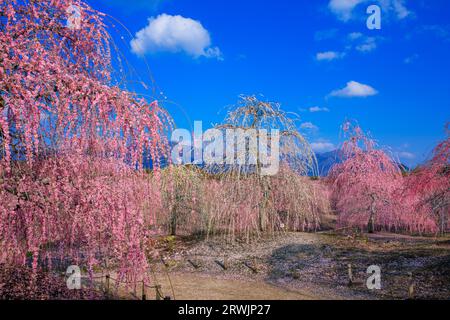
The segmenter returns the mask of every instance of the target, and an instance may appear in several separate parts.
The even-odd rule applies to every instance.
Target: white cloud
[[[360,51],[361,52],[369,52],[375,50],[377,47],[376,38],[372,37],[366,37],[363,42],[357,46],[356,45],[356,50]]]
[[[393,6],[395,11],[397,15],[397,18],[402,19],[403,19],[411,15],[411,13],[406,7],[403,0],[393,0],[392,2],[392,6]]]
[[[413,13],[409,10],[407,9],[405,4],[406,0],[378,0],[379,5],[382,7],[383,12],[388,13],[394,14],[396,18],[400,20],[404,19],[412,15]]]
[[[406,1],[402,0],[371,0],[373,1],[365,0],[330,0],[328,7],[331,12],[336,15],[339,20],[346,22],[350,20],[354,17],[353,13],[355,8],[359,5],[365,3],[368,5],[374,2],[381,6],[383,13],[386,13],[390,15],[394,15],[398,20],[404,19],[412,15],[412,12],[408,10],[405,4]],[[360,12],[365,14],[365,10]]]
[[[375,37],[371,37],[367,36],[360,32],[352,32],[347,35],[346,42],[346,46],[344,50],[340,51],[333,51],[321,52],[317,53],[315,57],[317,61],[330,61],[344,58],[348,54],[352,53],[354,50],[359,52],[366,53],[370,52],[374,50],[378,47],[378,42],[384,39],[379,36]]]
[[[398,155],[399,158],[408,160],[412,160],[416,158],[416,155],[410,152],[402,151],[404,152],[399,152]]]
[[[302,128],[300,129],[313,130],[318,130],[319,128],[317,126],[310,122],[304,122],[306,123],[302,123],[300,127]]]
[[[337,90],[332,91],[329,96],[342,97],[350,98],[355,97],[364,97],[373,96],[379,93],[375,90],[375,89],[368,85],[362,84],[355,81],[352,81],[348,82],[345,88]]]
[[[329,112],[330,110],[328,108],[324,107],[322,108],[318,106],[314,106],[314,107],[309,108],[309,110],[311,113],[324,112]]]
[[[358,39],[362,37],[363,35],[362,33],[358,32],[353,32],[349,34],[348,37],[351,41],[357,40]]]
[[[318,153],[322,153],[329,152],[335,150],[336,150],[336,146],[333,143],[324,141],[318,141],[320,142],[315,142],[311,143],[311,147],[314,152]]]
[[[355,44],[355,49],[360,52],[364,52],[365,53],[370,52],[374,50],[378,47],[378,41],[380,41],[384,39],[380,36],[376,37],[372,37],[366,36],[363,34],[359,32],[354,32],[349,34],[348,34],[347,38],[351,44],[347,47],[349,51]]]
[[[330,11],[334,13],[338,18],[339,19],[343,21],[347,21],[351,19],[353,10],[355,7],[366,0],[331,0],[328,5]]]
[[[316,54],[316,60],[319,61],[331,61],[336,59],[340,59],[344,57],[345,55],[345,53],[338,52],[332,51],[328,51],[326,52],[321,52]]]
[[[219,61],[223,61],[224,60],[223,55],[221,51],[218,47],[210,47],[212,48],[207,48],[204,56],[208,58],[215,58],[219,60]]]
[[[210,58],[223,59],[221,51],[218,47],[212,47],[211,38],[209,32],[204,28],[200,22],[189,18],[185,18],[179,15],[174,16],[166,14],[162,14],[156,17],[149,18],[147,26],[136,33],[135,37],[131,42],[131,47],[133,52],[138,55],[145,55],[146,53],[167,52],[177,53],[178,52],[183,52],[195,58],[204,57]]]

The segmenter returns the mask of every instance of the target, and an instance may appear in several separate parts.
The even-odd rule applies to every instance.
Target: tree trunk
[[[176,196],[176,203],[172,209],[170,219],[170,223],[169,227],[170,229],[170,235],[172,236],[176,236],[177,234],[177,227],[178,205],[177,207],[178,196]]]
[[[259,207],[259,226],[260,232],[265,232],[267,228],[266,215],[267,202],[268,194],[266,186],[264,179],[260,176],[260,182],[262,190],[262,196],[263,194],[262,200]]]
[[[369,219],[367,228],[369,233],[371,234],[375,232],[375,216],[376,212],[375,205],[375,198],[372,194],[372,202],[370,208],[370,217]]]
[[[368,233],[373,234],[375,231],[374,214],[371,213],[371,215],[369,219],[368,226]]]
[[[267,227],[266,216],[266,212],[268,197],[268,193],[264,177],[262,176],[262,172],[261,168],[262,166],[259,157],[259,152],[257,155],[257,165],[256,170],[257,178],[261,187],[262,191],[262,200],[259,206],[259,214],[258,218],[259,230],[262,233],[266,232]],[[259,144],[259,136],[258,138],[258,146]],[[259,150],[259,145],[258,147],[258,152]]]
[[[174,210],[171,215],[170,224],[170,235],[172,236],[176,236],[177,228],[177,215],[176,210]]]

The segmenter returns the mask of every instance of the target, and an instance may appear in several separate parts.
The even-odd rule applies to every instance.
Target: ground
[[[332,231],[319,233],[290,233],[257,240],[250,243],[243,242],[227,243],[220,237],[205,239],[189,237],[172,237],[160,238],[157,242],[158,254],[151,260],[153,284],[161,286],[159,293],[160,299],[169,296],[178,300],[248,300],[367,299],[450,299],[450,237],[441,238],[413,237],[382,233],[370,235],[360,234],[341,235]],[[98,291],[86,290],[79,292],[69,292],[65,286],[65,281],[40,273],[37,282],[31,282],[27,268],[12,269],[0,266],[0,299],[102,299],[106,297]],[[368,290],[366,283],[368,277],[367,268],[375,264],[381,268],[381,290]],[[138,286],[132,290],[122,287],[117,295],[108,294],[109,298],[142,299],[142,287]],[[106,287],[104,275],[96,274],[97,289]],[[156,288],[146,288],[146,299],[156,299]],[[352,265],[353,283],[349,283],[348,265]],[[35,283],[36,290],[30,296],[30,283]],[[114,273],[111,273],[110,286],[114,287]]]
[[[168,240],[161,251],[165,266],[161,262],[156,269],[156,281],[161,284],[164,295],[173,295],[177,298],[196,299],[349,299],[407,299],[411,297],[415,299],[450,299],[450,238],[431,238],[402,236],[382,233],[371,235],[339,235],[328,233],[291,233],[282,236],[246,243],[225,244],[220,238],[207,241],[180,238]],[[372,265],[378,265],[381,269],[382,290],[368,290],[366,283],[368,277],[367,268]],[[349,285],[348,265],[352,264],[353,284]],[[172,281],[173,294],[166,273],[166,269]]]
[[[85,289],[79,290],[68,290],[65,279],[43,272],[37,272],[34,276],[29,267],[9,267],[0,264],[0,300],[101,300],[105,299],[105,295],[101,291]]]

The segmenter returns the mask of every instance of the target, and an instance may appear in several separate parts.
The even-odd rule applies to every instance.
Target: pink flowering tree
[[[82,150],[115,156],[135,164],[141,164],[143,151],[147,149],[155,162],[159,159],[158,154],[166,147],[163,137],[165,115],[156,102],[148,103],[134,94],[123,90],[117,85],[112,76],[112,59],[111,40],[103,20],[103,15],[91,8],[81,0],[63,0],[25,1],[11,0],[0,3],[0,99],[0,150],[5,165],[19,152],[30,164],[43,148],[50,145],[55,150],[68,139],[77,140],[77,147]],[[74,21],[72,8],[77,8],[79,16]],[[97,137],[102,137],[99,144]]]
[[[167,147],[165,133],[170,124],[169,117],[156,101],[149,103],[135,94],[123,90],[114,76],[112,41],[101,13],[94,10],[81,0],[7,0],[0,3],[0,263],[26,263],[31,254],[33,269],[38,268],[38,262],[51,267],[55,253],[63,261],[68,258],[85,264],[92,273],[95,266],[103,266],[109,262],[116,266],[121,279],[140,282],[147,269],[147,240],[161,201],[157,185],[135,168],[143,166],[143,154],[148,154],[156,170]]]
[[[450,128],[447,124],[447,139],[440,143],[434,150],[432,159],[412,173],[407,177],[406,192],[409,196],[415,198],[414,204],[415,210],[425,212],[433,218],[442,235],[450,227],[449,223],[450,209]]]
[[[335,165],[332,169],[329,176],[332,190],[332,200],[339,217],[340,224],[347,226],[356,226],[371,232],[381,228],[389,228],[395,226],[397,218],[395,217],[397,201],[394,194],[402,187],[402,175],[398,165],[385,151],[376,148],[375,142],[371,139],[355,124],[348,122],[342,127],[348,139],[344,143],[341,150],[345,162]]]

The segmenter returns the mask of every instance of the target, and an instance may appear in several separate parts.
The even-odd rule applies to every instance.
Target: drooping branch
[[[42,147],[57,148],[68,140],[92,151],[92,142],[98,139],[105,140],[106,144],[101,153],[113,153],[131,164],[142,163],[143,150],[147,148],[156,166],[162,153],[167,153],[167,142],[164,136],[167,127],[171,127],[171,121],[166,112],[154,101],[149,103],[133,93],[125,91],[114,85],[110,37],[102,19],[103,15],[91,8],[82,1],[19,1],[14,0],[0,4],[0,8],[6,18],[0,21],[2,29],[0,55],[2,62],[0,81],[1,96],[8,109],[8,115],[0,128],[4,133],[7,126],[15,129],[15,134],[19,134],[23,147],[21,151],[28,161],[33,161]],[[79,29],[72,29],[66,25],[68,17],[67,8],[74,5],[79,7],[83,14]],[[46,146],[50,141],[59,145]],[[9,139],[9,144],[18,139]]]

